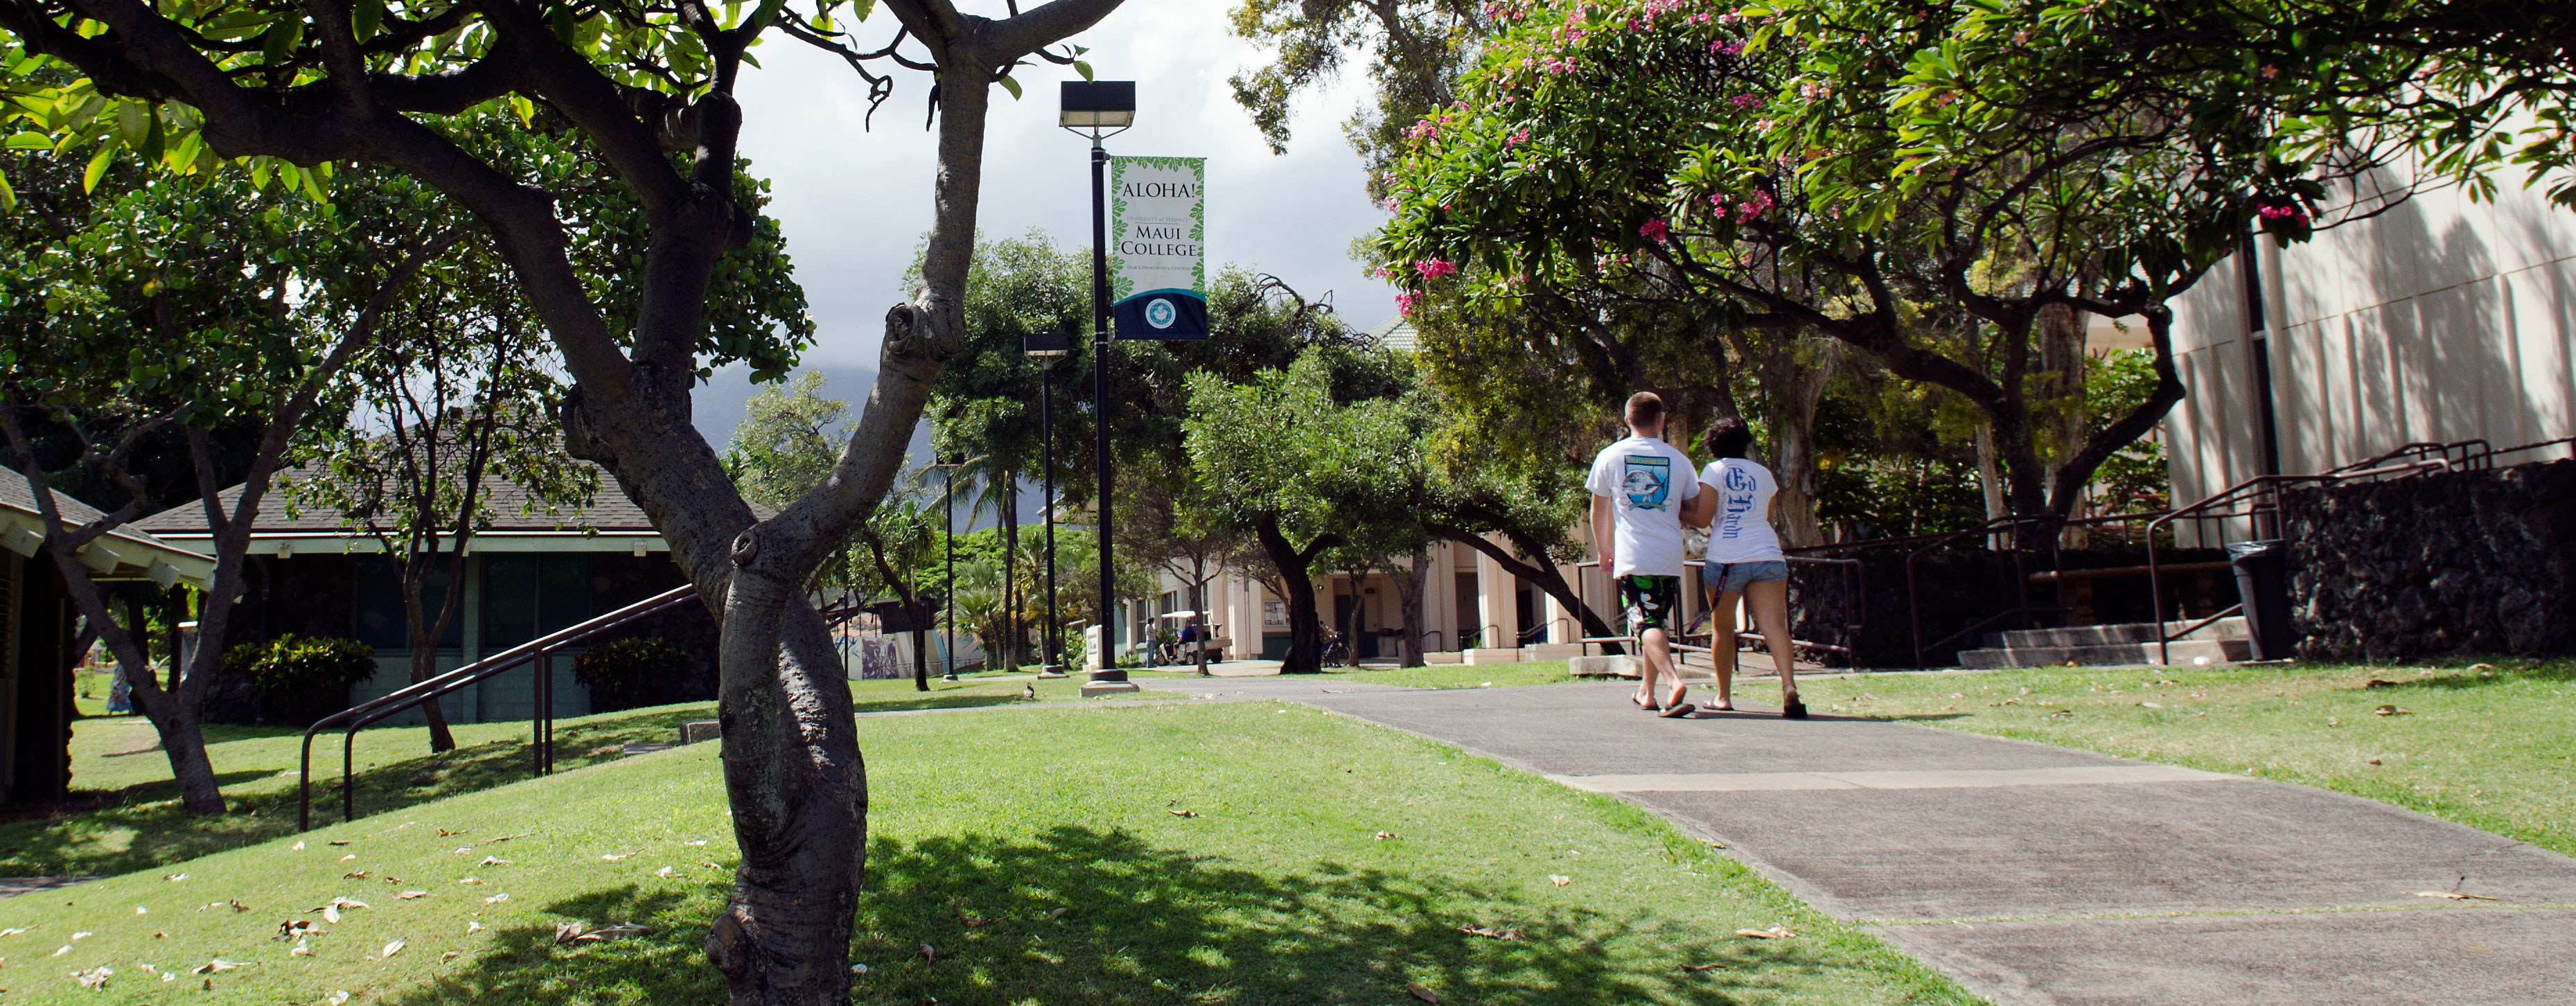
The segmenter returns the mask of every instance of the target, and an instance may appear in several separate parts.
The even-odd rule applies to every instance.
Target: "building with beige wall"
[[[2494,202],[2480,203],[2454,187],[2418,194],[2377,217],[2318,233],[2310,242],[2284,247],[2268,236],[2254,240],[2254,255],[2225,262],[2175,304],[2174,351],[2188,394],[2165,421],[2175,500],[2187,504],[2261,474],[2319,472],[2416,442],[2451,443],[2478,438],[2499,449],[2576,435],[2576,211],[2556,207],[2515,181],[2505,183]],[[2498,465],[2567,456],[2564,446],[2495,458]]]

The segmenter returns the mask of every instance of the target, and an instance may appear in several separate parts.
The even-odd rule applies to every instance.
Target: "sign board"
[[[1204,158],[1111,157],[1111,243],[1107,257],[1116,339],[1191,340],[1207,338],[1204,238]]]

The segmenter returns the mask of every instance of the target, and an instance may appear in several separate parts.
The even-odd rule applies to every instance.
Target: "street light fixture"
[[[1064,81],[1061,87],[1059,127],[1090,137],[1094,252],[1093,300],[1097,505],[1096,533],[1099,559],[1100,667],[1091,671],[1082,691],[1086,695],[1137,689],[1117,664],[1117,623],[1111,541],[1112,527],[1109,412],[1108,349],[1112,334],[1106,248],[1105,170],[1109,159],[1100,141],[1133,126],[1136,87],[1132,81]]]
[[[1052,484],[1051,371],[1053,359],[1071,353],[1071,335],[1064,332],[1051,331],[1027,334],[1023,338],[1024,353],[1039,360],[1041,384],[1042,476],[1045,521],[1046,579],[1045,599],[1046,615],[1042,637],[1046,656],[1038,676],[1042,678],[1061,678],[1067,675],[1059,662],[1062,651],[1057,606],[1057,568],[1055,547],[1056,499]]]

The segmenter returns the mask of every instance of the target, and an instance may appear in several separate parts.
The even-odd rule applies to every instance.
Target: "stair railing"
[[[694,602],[697,588],[684,585],[420,682],[315,721],[303,735],[299,783],[299,832],[311,829],[311,749],[315,735],[327,729],[344,728],[342,789],[344,821],[354,819],[354,737],[360,729],[530,662],[538,664],[532,683],[532,777],[553,772],[553,712],[552,659],[555,651],[641,619]]]
[[[2170,665],[2170,643],[2244,610],[2246,600],[2241,597],[2238,604],[2174,631],[2166,623],[2161,568],[2155,542],[2155,531],[2181,520],[2193,520],[2196,528],[2212,520],[2246,519],[2253,540],[2263,539],[2266,523],[2277,537],[2281,491],[2295,485],[2333,485],[2341,482],[2451,470],[2457,463],[2446,456],[2438,460],[2427,456],[2458,445],[2417,444],[2403,447],[2380,458],[2414,455],[2424,459],[2355,470],[2352,465],[2317,474],[2258,476],[2239,483],[2192,504],[2166,512],[2148,523],[2147,560],[2160,665]]]

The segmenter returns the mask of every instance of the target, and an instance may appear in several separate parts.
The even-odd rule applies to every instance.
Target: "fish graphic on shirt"
[[[1624,476],[1621,483],[1621,491],[1628,498],[1631,509],[1639,510],[1663,510],[1667,508],[1670,482],[1670,459],[1659,456],[1631,456],[1624,459]]]

